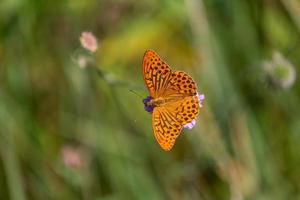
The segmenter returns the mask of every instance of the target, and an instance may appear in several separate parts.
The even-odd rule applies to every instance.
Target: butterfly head
[[[151,113],[152,112],[154,107],[150,105],[148,105],[148,102],[152,101],[150,100],[153,99],[151,96],[147,96],[144,100],[143,98],[144,108],[146,111]]]

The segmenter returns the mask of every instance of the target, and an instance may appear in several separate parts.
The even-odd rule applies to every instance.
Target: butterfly
[[[198,114],[201,103],[205,96],[197,94],[197,87],[195,81],[186,72],[173,70],[152,50],[148,50],[144,53],[142,68],[143,78],[148,90],[149,94],[143,101],[146,111],[152,113],[152,126],[154,135],[158,143],[163,150],[167,151],[171,150],[182,129],[186,127],[190,128],[195,124],[195,120]]]

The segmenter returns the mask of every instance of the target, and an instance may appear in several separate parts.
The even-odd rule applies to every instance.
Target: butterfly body
[[[161,106],[161,107],[164,106],[168,106],[168,104],[175,102],[183,98],[181,97],[168,97],[166,98],[160,97],[153,99],[148,102],[147,105],[150,106],[158,107]]]
[[[173,71],[153,50],[146,50],[143,60],[143,77],[149,92],[149,96],[144,99],[145,110],[152,113],[152,125],[155,138],[163,150],[169,151],[173,146],[183,127],[188,124],[195,121],[199,110],[200,104],[204,97],[200,100],[198,94],[196,84],[192,78],[189,75],[182,71]]]

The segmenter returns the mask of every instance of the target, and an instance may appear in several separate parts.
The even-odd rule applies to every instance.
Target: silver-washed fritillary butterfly
[[[195,123],[195,118],[197,117],[201,103],[205,96],[197,94],[197,87],[195,81],[186,73],[182,71],[173,71],[153,50],[147,50],[144,55],[143,62],[143,77],[149,92],[149,96],[144,99],[145,110],[152,113],[152,125],[155,138],[163,150],[170,151],[173,146],[183,127],[184,128],[191,128]]]

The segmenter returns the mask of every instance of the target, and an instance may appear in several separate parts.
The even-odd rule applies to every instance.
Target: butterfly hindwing
[[[150,95],[154,98],[161,96],[161,95],[164,91],[168,83],[172,73],[170,68],[155,52],[151,50],[147,50],[144,55],[143,62],[143,77],[146,85],[148,89]]]
[[[199,110],[199,102],[197,96],[187,96],[181,100],[171,103],[166,106],[166,109],[175,116],[176,120],[182,125],[183,125],[187,124],[191,122],[197,117]]]
[[[195,82],[192,78],[191,76],[190,76],[186,73],[182,71],[173,71],[170,78],[167,86],[165,90],[163,95],[164,97],[173,96],[193,96],[197,94],[197,87]]]

